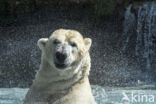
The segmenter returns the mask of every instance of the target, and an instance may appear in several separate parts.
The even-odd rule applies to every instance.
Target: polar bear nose
[[[63,63],[67,57],[67,54],[66,53],[56,52],[56,59],[61,63]]]

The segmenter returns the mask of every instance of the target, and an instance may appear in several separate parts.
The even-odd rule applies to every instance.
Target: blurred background
[[[13,87],[29,87],[34,79],[35,74],[39,68],[41,53],[39,49],[36,44],[39,38],[49,37],[52,32],[58,28],[73,29],[77,30],[81,33],[86,37],[90,37],[93,41],[92,46],[90,52],[92,61],[92,65],[90,75],[90,80],[91,84],[96,84],[102,86],[112,86],[127,87],[143,85],[155,85],[156,81],[156,1],[152,0],[0,0],[0,87],[4,87],[8,88]]]

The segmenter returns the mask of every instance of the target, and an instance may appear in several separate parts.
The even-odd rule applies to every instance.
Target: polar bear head
[[[92,42],[90,38],[83,38],[83,37],[79,32],[74,30],[59,29],[55,31],[54,31],[50,37],[48,38],[42,38],[38,40],[38,45],[42,52],[42,56],[50,65],[56,69],[58,69],[63,70],[68,69],[74,66],[77,66],[85,56],[88,52],[90,48]]]

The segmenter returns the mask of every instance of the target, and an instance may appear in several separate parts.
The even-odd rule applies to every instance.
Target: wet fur
[[[38,43],[39,46],[42,51],[41,63],[40,68],[32,85],[27,94],[25,99],[24,104],[96,104],[92,95],[91,89],[88,77],[90,69],[90,61],[89,50],[90,46],[87,46],[87,40],[82,37],[80,33],[74,30],[68,30],[60,29],[55,31],[49,39],[42,40],[43,42],[43,43]],[[54,36],[56,38],[65,38],[60,35],[61,34],[65,34],[66,32],[66,38],[69,39],[72,37],[73,39],[76,38],[78,43],[80,46],[78,54],[76,54],[75,59],[76,59],[74,65],[73,65],[69,68],[66,70],[59,70],[50,62],[51,60],[46,58],[49,53],[46,54],[46,52],[50,52],[49,47],[50,44],[44,47],[44,43],[45,40],[45,42],[53,40]]]

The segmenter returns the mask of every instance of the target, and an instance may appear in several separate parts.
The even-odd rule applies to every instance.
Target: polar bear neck
[[[61,92],[68,92],[69,89],[77,83],[83,83],[83,81],[85,77],[88,78],[88,74],[90,69],[90,57],[88,55],[90,54],[86,55],[79,66],[77,66],[77,70],[78,70],[77,72],[73,74],[74,73],[70,73],[70,70],[67,72],[66,73],[70,74],[67,76],[60,75],[59,71],[55,70],[53,70],[53,68],[47,61],[42,58],[42,63],[40,67],[40,69],[37,74],[36,77],[36,78],[33,83],[33,86],[38,89],[43,89],[44,93],[49,93],[50,95],[55,93],[59,92],[63,93]],[[89,57],[89,62],[88,60]]]

